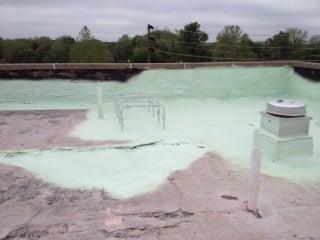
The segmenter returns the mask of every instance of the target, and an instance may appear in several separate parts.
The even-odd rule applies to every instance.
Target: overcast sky
[[[210,33],[210,40],[214,39],[216,34],[227,24],[239,24],[248,35],[259,34],[272,34],[289,27],[297,27],[306,30],[311,34],[320,34],[320,0],[157,0],[36,0],[0,0],[0,36],[4,38],[29,37],[45,35],[55,37],[67,34],[76,36],[83,25],[87,25],[95,37],[107,41],[115,40],[125,33],[131,35],[144,34],[147,22],[161,28],[167,27],[171,29],[178,29],[191,22],[197,21],[202,25],[202,29]],[[255,36],[254,39],[258,40],[264,37]]]

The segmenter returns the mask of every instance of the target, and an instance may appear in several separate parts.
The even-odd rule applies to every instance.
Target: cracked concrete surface
[[[31,111],[0,111],[0,150],[15,150],[37,148],[64,147],[85,146],[108,145],[127,143],[127,141],[84,141],[71,137],[67,136],[67,133],[77,124],[86,119],[87,110],[35,110]]]
[[[168,178],[163,185],[154,192],[126,200],[113,199],[105,192],[99,189],[88,191],[76,189],[65,189],[43,182],[24,169],[0,163],[0,239],[42,239],[46,240],[69,239],[88,239],[92,240],[107,239],[153,239],[157,240],[198,239],[320,239],[320,185],[301,185],[279,178],[262,176],[261,183],[260,208],[263,216],[259,220],[245,210],[243,202],[247,200],[248,174],[247,170],[237,168],[214,153],[209,152],[185,170],[177,171]],[[11,113],[0,113],[0,149],[26,149],[34,147],[44,148],[54,146],[74,146],[107,144],[100,142],[87,142],[74,139],[65,139],[65,132],[85,116],[82,110],[71,113],[66,111],[54,111],[50,114],[35,112],[21,114]],[[38,129],[46,129],[38,135]],[[28,125],[23,121],[28,118]]]
[[[320,239],[320,224],[318,220],[320,212],[320,186],[301,186],[281,179],[263,176],[261,186],[260,207],[263,214],[262,219],[257,219],[244,210],[243,204],[247,196],[247,186],[248,176],[245,170],[235,169],[227,164],[213,153],[208,153],[200,159],[194,162],[189,169],[174,173],[156,192],[126,200],[111,199],[105,191],[97,190],[87,191],[64,189],[50,185],[34,178],[29,172],[17,167],[1,164],[0,169],[0,239]],[[221,195],[236,196],[239,200],[228,201]]]

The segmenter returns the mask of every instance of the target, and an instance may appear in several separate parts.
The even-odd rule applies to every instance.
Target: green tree
[[[117,42],[114,51],[114,57],[115,55],[116,62],[126,62],[129,60],[132,53],[133,49],[131,42],[131,38],[126,34],[122,36],[121,36]]]
[[[256,58],[259,59],[264,59],[265,57],[264,52],[265,42],[263,41],[256,41],[258,42],[253,42],[252,46],[252,50],[254,53]]]
[[[136,35],[131,40],[132,53],[130,57],[130,61],[133,62],[141,62],[139,63],[147,62],[147,55],[146,40],[146,36]]]
[[[3,60],[3,40],[0,36],[0,62],[4,61]]]
[[[314,35],[310,38],[309,43],[309,44],[311,47],[320,48],[320,35]]]
[[[254,47],[254,43],[250,38],[248,34],[244,33],[241,37],[240,43],[240,47],[239,49],[237,58],[240,60],[249,60],[254,59],[257,57],[253,47]]]
[[[286,32],[288,35],[290,46],[294,48],[295,47],[302,47],[305,45],[306,45],[308,38],[308,32],[300,29],[294,28],[288,28],[286,31]]]
[[[155,39],[155,47],[157,50],[154,57],[154,61],[157,62],[174,62],[179,61],[181,57],[177,56],[179,55],[168,54],[160,52],[160,51],[171,52],[179,52],[180,50],[180,46],[178,43],[178,35],[175,33],[166,28],[165,29],[159,30],[158,29],[152,32],[152,35]]]
[[[12,63],[33,63],[38,62],[37,54],[35,48],[34,50],[34,45],[32,40],[28,39],[17,39],[13,40],[4,40],[3,43],[3,57],[5,62]]]
[[[307,56],[307,50],[302,48],[306,47],[308,40],[308,32],[300,29],[294,28],[290,28],[285,31],[288,33],[290,48],[291,46],[291,58],[294,59],[305,59]]]
[[[65,63],[70,61],[70,54],[69,56],[70,50],[72,45],[75,44],[75,40],[72,37],[68,36],[64,36],[57,38],[52,45],[51,50],[50,48],[49,56],[48,58],[50,62]]]
[[[226,59],[243,60],[255,58],[256,54],[253,50],[254,44],[253,42],[246,33],[243,33],[240,27],[236,25],[228,25],[230,26],[225,26],[223,30],[217,35],[216,41],[213,52],[214,57],[224,58]]]
[[[320,35],[313,35],[309,40],[309,44],[310,50],[308,50],[308,59],[313,60],[320,60]],[[313,48],[315,49],[310,49]]]
[[[109,62],[113,62],[113,59],[111,54],[108,48],[105,43],[102,42],[94,39],[95,40],[87,40],[78,42],[71,47],[70,52],[70,60],[71,62],[80,63],[96,63]]]
[[[184,29],[178,31],[178,39],[180,51],[182,54],[200,56],[209,56],[212,54],[207,50],[206,45],[205,45],[208,39],[208,34],[200,29],[201,25],[197,22],[193,22],[184,26]],[[207,58],[203,58],[203,59],[195,57],[189,56],[185,57],[182,57],[181,60],[186,61],[205,61],[209,60]]]
[[[48,62],[49,58],[49,53],[51,49],[52,44],[52,40],[48,37],[39,37],[31,39],[25,39],[3,40],[3,61],[13,63],[39,63]]]
[[[49,58],[49,54],[52,44],[52,40],[48,37],[47,37],[41,36],[43,37],[35,38],[31,40],[33,44],[33,48],[35,51],[35,58],[37,59],[36,62],[48,62]]]
[[[87,26],[86,25],[84,26],[83,27],[79,33],[78,38],[79,41],[86,41],[94,39],[94,37],[91,33],[91,32]]]
[[[145,37],[143,36],[138,35],[134,36],[131,40],[131,44],[133,48],[139,48],[144,47],[146,46]]]
[[[265,49],[263,49],[263,57],[269,59],[303,59],[308,58],[308,53],[307,49],[303,49],[307,46],[307,39],[308,32],[295,28],[290,28],[285,31],[281,31],[265,41]]]
[[[131,57],[131,60],[132,62],[143,63],[147,61],[147,55],[148,57],[147,50],[145,47],[136,47],[138,48],[134,48],[133,53]]]
[[[277,34],[276,34],[270,38],[268,38],[265,42],[265,47],[263,50],[263,57],[270,60],[287,59],[289,59],[291,55],[290,43],[289,38],[289,34],[286,32],[281,31]]]

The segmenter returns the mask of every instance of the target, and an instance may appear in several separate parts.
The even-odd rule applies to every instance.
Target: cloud
[[[193,21],[201,22],[203,30],[210,32],[211,40],[227,24],[239,24],[248,34],[272,34],[290,27],[298,27],[307,30],[312,34],[319,34],[320,16],[320,5],[318,0],[267,0],[187,0],[164,0],[160,1],[142,0],[93,0],[89,1],[85,0],[30,0],[26,1],[16,0],[0,0],[0,36],[6,38],[29,37],[44,35],[55,37],[65,34],[76,36],[83,25],[88,25],[96,37],[108,41],[114,41],[125,33],[132,35],[145,33],[146,24],[150,23],[160,28],[167,27],[174,29],[178,29]]]

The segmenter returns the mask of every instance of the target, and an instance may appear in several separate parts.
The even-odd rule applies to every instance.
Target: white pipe
[[[166,115],[165,108],[163,108],[163,129],[167,128],[166,127]]]
[[[123,131],[124,127],[123,117],[123,113],[121,110],[120,117],[120,121],[121,131]]]
[[[249,211],[257,212],[258,208],[259,190],[260,177],[261,167],[261,151],[257,149],[253,149],[252,151],[251,160],[250,183],[249,181],[249,192],[248,205],[247,207]]]
[[[103,119],[104,115],[103,117],[103,98],[102,89],[101,87],[97,87],[97,97],[98,113],[98,117],[101,119]]]

